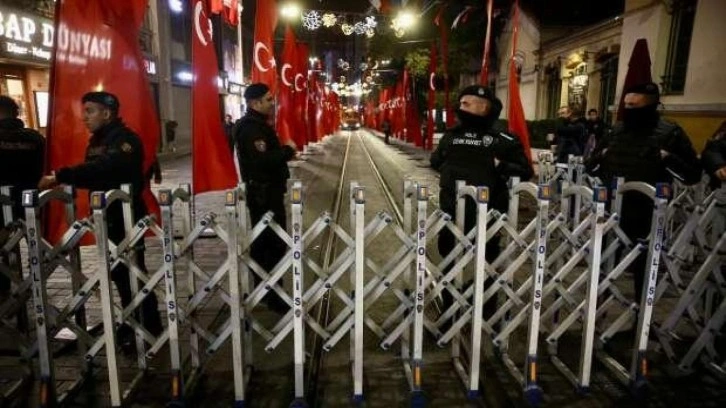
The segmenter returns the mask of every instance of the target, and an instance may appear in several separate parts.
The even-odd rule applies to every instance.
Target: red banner
[[[485,38],[484,48],[482,60],[482,65],[480,75],[480,84],[487,86],[489,82],[488,78],[489,58],[490,46],[491,30],[492,20],[493,4],[493,0],[487,0],[487,26]]]
[[[277,8],[275,0],[257,0],[254,37],[253,59],[251,79],[253,83],[261,82],[269,86],[271,94],[275,95],[277,85],[276,64],[274,56],[274,32],[277,20]]]
[[[446,119],[446,127],[452,127],[455,125],[455,118],[450,101],[450,91],[448,71],[448,57],[449,53],[448,46],[448,26],[442,21],[445,4],[442,4],[438,14],[434,21],[437,26],[439,27],[441,40],[441,54],[443,67],[444,79],[445,105]]]
[[[281,143],[286,145],[290,140],[294,140],[297,145],[298,141],[294,137],[295,124],[293,100],[295,75],[294,68],[296,64],[296,38],[292,28],[288,25],[286,28],[283,50],[281,60],[282,65],[280,71],[281,86],[278,88],[276,129]]]
[[[54,55],[51,79],[51,108],[47,142],[47,169],[54,170],[83,162],[90,134],[83,123],[81,98],[86,92],[102,90],[116,95],[120,102],[120,115],[127,126],[136,132],[140,138],[144,149],[144,174],[155,159],[160,134],[159,123],[138,42],[129,40],[138,38],[147,4],[147,0],[131,0],[120,2],[109,2],[102,0],[65,0],[57,6]],[[55,242],[68,227],[62,206],[53,206],[50,211],[47,227],[47,238]],[[76,200],[79,218],[89,213],[88,191],[79,191]],[[158,206],[147,185],[143,195],[149,211],[158,213]]]
[[[428,150],[432,149],[435,124],[434,115],[436,96],[435,78],[438,61],[437,63],[436,43],[434,42],[431,47],[429,70],[428,90],[427,111],[427,120],[426,135],[423,149]]]
[[[192,31],[192,69],[193,73],[192,96],[192,181],[194,194],[233,188],[237,182],[235,166],[223,128],[220,114],[218,77],[219,71],[216,52],[212,36],[213,31],[211,21],[208,17],[210,13],[207,0],[189,0],[193,10]]]
[[[512,48],[512,52],[509,63],[509,97],[508,120],[508,130],[518,136],[523,146],[526,155],[530,162],[532,162],[529,135],[519,91],[519,84],[517,70],[514,56],[516,52],[519,27],[519,10],[518,1],[516,1],[514,7],[513,27]]]

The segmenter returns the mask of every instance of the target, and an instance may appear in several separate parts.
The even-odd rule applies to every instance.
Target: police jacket
[[[86,150],[85,161],[75,166],[62,168],[57,171],[56,178],[59,183],[70,184],[77,188],[93,191],[106,191],[120,188],[122,184],[132,184],[134,215],[137,220],[148,213],[141,197],[145,182],[143,171],[143,146],[138,136],[118,118],[112,122],[93,132]],[[108,208],[109,230],[110,235],[117,234],[123,231],[121,204],[117,201]]]
[[[483,130],[468,128],[459,125],[447,131],[443,136],[437,148],[430,157],[431,166],[440,173],[440,185],[442,192],[455,197],[456,180],[464,180],[468,185],[481,186],[487,186],[490,190],[490,206],[501,211],[506,211],[508,206],[508,197],[507,182],[510,177],[520,177],[522,181],[529,180],[533,176],[533,171],[520,143],[516,136],[493,129]],[[499,160],[499,164],[495,165],[495,158]]]
[[[711,178],[711,186],[715,188],[723,183],[715,177],[714,173],[721,168],[726,167],[726,134],[720,133],[710,140],[707,143],[701,155],[701,158],[704,169]]]
[[[693,184],[699,182],[701,177],[701,168],[696,154],[690,141],[684,131],[676,124],[660,119],[655,126],[641,129],[627,129],[621,124],[616,125],[611,134],[603,138],[602,142],[597,146],[590,159],[585,163],[588,170],[606,180],[611,180],[615,177],[624,177],[626,181],[640,181],[652,184],[660,182],[670,183],[675,178],[686,184]],[[661,158],[661,149],[669,153],[665,158]]]
[[[0,119],[0,186],[13,186],[12,196],[14,204],[14,218],[24,218],[22,214],[21,197],[23,190],[36,189],[39,181],[43,174],[45,143],[45,139],[35,130],[26,128],[21,120],[16,118]]]
[[[566,123],[562,123],[556,130],[556,135],[555,142],[557,145],[556,156],[557,162],[566,163],[568,160],[569,155],[581,156],[584,152],[584,148],[587,138],[585,125],[580,120],[570,121],[568,120]]]
[[[289,146],[281,146],[275,131],[266,121],[266,117],[253,109],[248,109],[247,113],[241,119],[235,135],[235,140],[242,179],[252,190],[257,186],[263,186],[267,189],[271,189],[284,192],[286,188],[286,181],[291,176],[286,162],[294,158],[295,150]]]

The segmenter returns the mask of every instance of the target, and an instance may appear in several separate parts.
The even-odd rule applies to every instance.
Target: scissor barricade
[[[15,220],[13,214],[13,203],[10,186],[1,186],[0,191],[0,199],[2,222],[0,226],[0,277],[6,282],[7,288],[1,295],[0,300],[0,330],[6,347],[14,347],[18,357],[27,356],[33,340],[30,335],[27,308],[27,300],[30,296],[27,284],[24,290],[20,290],[24,282],[20,250],[21,242],[25,237],[25,223],[21,220]],[[17,393],[21,388],[32,376],[32,367],[22,364],[22,373],[17,376],[16,380],[0,388],[0,400],[9,399]],[[5,343],[12,338],[12,344]]]
[[[667,289],[675,295],[675,302],[663,302],[662,307],[666,310],[665,317],[658,322],[655,331],[661,348],[679,371],[685,375],[693,372],[695,364],[702,364],[723,378],[723,364],[720,360],[724,350],[718,348],[716,342],[726,317],[726,278],[723,267],[726,262],[726,231],[723,225],[726,214],[726,190],[722,187],[708,195],[703,202],[694,206],[692,211],[664,257],[667,272],[674,284],[669,288],[658,288],[656,295],[663,296]]]
[[[33,190],[23,192],[22,204],[25,209],[25,221],[23,230],[27,246],[29,267],[28,276],[24,278],[14,290],[13,297],[19,307],[24,307],[24,303],[30,298],[32,303],[34,330],[34,340],[25,351],[26,358],[38,357],[39,406],[51,406],[68,400],[79,388],[91,368],[89,359],[90,349],[96,340],[96,335],[89,331],[85,313],[85,306],[98,284],[98,275],[87,277],[82,273],[78,244],[85,235],[94,233],[94,228],[88,219],[76,220],[72,189],[67,188],[63,190],[50,190],[39,193]],[[76,337],[79,363],[82,372],[73,383],[61,390],[57,388],[54,365],[55,356],[53,351],[57,348],[56,335],[62,330],[70,331]],[[70,226],[55,245],[43,239],[43,229],[41,225],[41,214],[52,202],[60,202],[65,208],[66,220]],[[56,278],[64,272],[70,275],[71,295],[60,302],[50,302],[47,285],[50,277]]]

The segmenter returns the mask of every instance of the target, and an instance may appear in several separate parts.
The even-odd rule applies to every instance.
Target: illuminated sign
[[[51,58],[54,39],[54,29],[53,22],[49,19],[34,15],[7,9],[0,9],[0,57],[4,57],[37,62],[49,62]],[[89,60],[101,60],[106,61],[111,59],[113,47],[112,40],[108,37],[87,32],[73,30],[64,24],[60,24],[58,32],[58,60],[77,65],[86,65]]]
[[[51,58],[53,39],[53,22],[48,19],[30,14],[4,9],[0,9],[0,57],[29,60],[27,61],[49,62]]]

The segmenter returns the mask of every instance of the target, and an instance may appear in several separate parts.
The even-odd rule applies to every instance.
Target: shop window
[[[600,109],[599,116],[607,123],[612,123],[614,111],[610,110],[609,107],[614,105],[615,99],[617,77],[619,57],[613,56],[601,62],[601,88],[599,105]]]
[[[662,80],[662,88],[664,93],[669,94],[682,94],[684,90],[691,42],[696,10],[697,0],[671,0],[670,6],[671,18],[671,23],[665,71]]]

